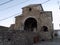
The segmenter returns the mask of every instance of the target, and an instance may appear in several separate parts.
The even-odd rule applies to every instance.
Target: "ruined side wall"
[[[41,28],[43,26],[47,26],[48,27],[48,31],[52,31],[53,29],[53,27],[52,20],[53,22],[52,17],[52,12],[50,11],[44,11],[43,13],[42,11],[40,16]]]

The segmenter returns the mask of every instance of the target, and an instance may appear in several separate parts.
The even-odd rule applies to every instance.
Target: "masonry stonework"
[[[17,30],[28,31],[29,32],[30,31],[35,32],[39,32],[40,36],[44,38],[48,39],[49,38],[50,40],[53,32],[53,27],[52,20],[53,22],[52,15],[52,11],[44,11],[41,4],[31,4],[33,5],[29,5],[27,6],[22,8],[22,14],[18,16],[15,17],[16,21],[15,19],[15,25],[14,29]],[[42,35],[44,36],[41,36]],[[47,38],[46,37],[47,35]]]
[[[34,18],[36,20],[37,24],[37,31],[40,31],[41,29],[41,27],[46,26],[47,26],[48,30],[48,31],[52,31],[53,30],[52,25],[52,20],[53,22],[52,17],[52,12],[50,11],[44,11],[41,5],[42,4],[33,4],[35,5],[30,5],[22,8],[22,14],[18,16],[14,17],[16,18],[15,26],[15,30],[24,30],[24,25],[26,24],[24,24],[27,19],[29,18]],[[31,19],[31,20],[32,20],[33,19]]]

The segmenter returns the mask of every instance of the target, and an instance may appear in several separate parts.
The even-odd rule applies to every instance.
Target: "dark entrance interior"
[[[35,27],[37,30],[37,21],[33,18],[29,17],[31,18],[26,19],[25,23],[24,24],[24,30],[29,31],[33,31]]]

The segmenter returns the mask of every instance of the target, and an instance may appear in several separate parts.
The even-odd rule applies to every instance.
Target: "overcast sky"
[[[52,23],[54,23],[53,26],[54,24],[54,29],[60,29],[59,25],[60,23],[60,17],[59,13],[60,13],[59,7],[60,3],[60,0],[47,0],[49,1],[45,0],[0,0],[0,26],[5,26],[9,27],[11,24],[15,23],[15,16],[20,15],[22,13],[22,9],[21,8],[30,4],[39,4],[44,3],[42,5],[44,10],[47,11],[52,11],[53,21]],[[59,2],[58,3],[58,1],[59,1]],[[45,4],[45,2],[46,2],[46,3]],[[8,17],[9,17],[9,18],[8,19]]]

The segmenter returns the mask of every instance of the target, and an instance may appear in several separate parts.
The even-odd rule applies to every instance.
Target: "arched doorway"
[[[29,17],[31,18],[27,18],[24,23],[24,30],[29,31],[34,31],[34,29],[37,29],[37,23],[36,19]]]

